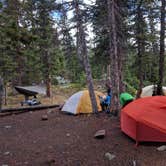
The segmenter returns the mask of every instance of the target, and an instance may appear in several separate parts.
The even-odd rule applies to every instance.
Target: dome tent
[[[142,87],[141,99],[143,97],[152,96],[153,92],[155,86],[158,86],[156,85],[150,85],[148,86],[147,86],[143,88]],[[163,86],[162,89],[165,96],[166,94],[166,87]]]
[[[136,141],[136,143],[143,141],[160,142],[166,142],[166,97],[164,96],[153,96],[155,97],[151,97],[141,98],[136,100],[130,103],[122,109],[121,114],[121,130]]]
[[[87,90],[83,90],[85,91],[80,91],[74,94],[67,100],[62,109],[63,112],[66,112],[72,114],[87,113],[91,113],[93,112],[90,98],[89,93],[89,91]],[[95,91],[95,94],[97,103],[98,111],[102,111],[100,104],[100,101],[98,96],[103,96],[103,94],[101,92]]]

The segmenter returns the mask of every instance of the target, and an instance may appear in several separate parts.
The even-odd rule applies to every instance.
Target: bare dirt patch
[[[108,166],[129,166],[136,163],[136,166],[166,166],[166,152],[160,152],[155,149],[161,144],[147,143],[143,143],[136,147],[135,146],[135,142],[121,132],[119,119],[114,117],[109,117],[104,113],[99,114],[99,116],[93,115],[83,115],[75,116],[63,114],[58,110],[53,109],[51,110],[44,110],[35,112],[31,112],[15,115],[3,117],[0,118],[0,166],[4,165],[13,166],[55,166]],[[96,130],[106,129],[106,136],[102,139],[95,139],[94,136]],[[108,152],[116,156],[115,158],[110,161],[104,155]],[[42,116],[47,114],[48,120],[42,121]]]

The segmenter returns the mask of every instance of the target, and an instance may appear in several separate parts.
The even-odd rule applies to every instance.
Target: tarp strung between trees
[[[16,86],[15,89],[20,93],[24,95],[31,96],[38,95],[36,94],[41,94],[46,95],[46,88],[42,86]]]

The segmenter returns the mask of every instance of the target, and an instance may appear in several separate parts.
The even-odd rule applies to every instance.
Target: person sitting
[[[128,93],[126,92],[122,93],[120,95],[120,104],[122,105],[122,109],[123,108],[128,104],[134,100],[134,97]]]
[[[100,100],[100,103],[103,111],[106,111],[106,113],[110,113],[111,100],[112,96],[111,91],[109,88],[107,91],[107,95],[108,96],[104,97],[99,96]]]

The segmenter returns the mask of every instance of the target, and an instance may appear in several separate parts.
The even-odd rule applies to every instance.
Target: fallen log
[[[31,111],[36,111],[44,109],[55,108],[57,108],[61,106],[59,105],[42,105],[38,106],[30,106],[26,107],[12,108],[8,108],[2,109],[0,113],[0,117],[9,115],[14,114],[18,114]]]

